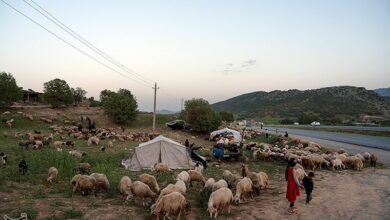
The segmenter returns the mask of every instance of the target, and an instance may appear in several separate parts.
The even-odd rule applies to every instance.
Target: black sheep
[[[27,163],[24,159],[20,161],[18,167],[19,165],[19,172],[20,172],[24,175],[27,171],[28,167]]]
[[[1,154],[0,152],[0,157],[2,162],[2,166],[5,167],[6,167],[7,163],[7,155],[6,154],[2,152]]]

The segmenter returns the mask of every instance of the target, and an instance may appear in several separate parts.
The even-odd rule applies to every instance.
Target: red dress
[[[287,170],[287,187],[286,198],[287,198],[289,202],[295,202],[296,198],[300,195],[300,191],[298,186],[297,185],[294,180],[293,171],[294,168],[292,167],[288,167]]]

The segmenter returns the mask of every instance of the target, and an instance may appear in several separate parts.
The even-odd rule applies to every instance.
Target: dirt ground
[[[316,171],[315,186],[313,193],[313,199],[309,205],[305,204],[305,195],[303,190],[296,203],[298,210],[296,214],[291,215],[286,212],[289,204],[285,198],[286,187],[286,183],[283,176],[279,175],[273,178],[268,188],[260,196],[247,200],[238,206],[232,205],[232,214],[228,215],[224,213],[216,218],[221,220],[226,219],[238,220],[265,219],[269,220],[276,219],[304,219],[302,220],[323,219],[335,220],[344,219],[361,219],[384,220],[390,218],[390,169],[381,169],[367,168],[360,172],[352,171],[342,171],[335,173],[331,171]],[[44,219],[45,217],[58,214],[55,210],[55,205],[68,206],[75,206],[84,213],[82,219],[132,219],[136,220],[149,219],[147,210],[140,210],[132,205],[129,206],[121,204],[120,198],[105,198],[101,195],[97,197],[83,197],[73,200],[70,198],[61,198],[61,204],[54,203],[59,200],[54,194],[52,198],[44,198],[34,200],[34,204],[38,211],[38,219]],[[9,200],[16,197],[13,193],[0,192],[1,201],[0,205],[12,205],[16,206],[21,205],[16,201],[10,202]],[[205,211],[193,208],[181,219],[202,219],[199,215],[199,211]],[[98,200],[104,200],[104,206],[98,201],[96,207],[92,205]]]
[[[247,220],[254,219],[265,219],[269,220],[276,219],[298,219],[302,220],[325,219],[333,220],[348,219],[365,220],[370,219],[374,220],[378,219],[390,219],[390,169],[380,169],[366,168],[362,172],[348,171],[343,171],[336,173],[329,171],[317,171],[314,181],[315,187],[313,193],[313,199],[308,206],[305,202],[305,195],[303,190],[296,203],[298,210],[296,214],[291,215],[286,212],[289,204],[285,198],[286,184],[284,179],[281,175],[279,181],[271,182],[269,189],[259,197],[255,197],[254,201],[249,201],[239,206],[244,208],[240,212],[240,217],[227,218],[223,215],[217,219],[243,219]]]

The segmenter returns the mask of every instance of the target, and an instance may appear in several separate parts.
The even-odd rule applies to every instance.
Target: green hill
[[[297,118],[306,113],[312,113],[322,119],[331,119],[340,116],[344,116],[358,118],[363,115],[374,116],[387,116],[390,108],[389,103],[375,92],[362,87],[342,86],[337,87],[330,87],[303,91],[295,90],[282,91],[278,90],[267,92],[260,91],[241,95],[212,105],[213,109],[217,111],[228,111],[232,112],[240,117],[251,118],[273,117],[280,118]]]

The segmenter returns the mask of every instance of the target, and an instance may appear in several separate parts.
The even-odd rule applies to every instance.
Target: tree
[[[9,73],[8,74],[5,72],[1,72],[0,75],[0,107],[7,107],[11,106],[14,102],[20,100],[22,96],[21,90],[22,89],[17,86],[15,78]]]
[[[69,105],[73,103],[73,96],[72,91],[66,81],[59,79],[55,79],[44,83],[44,97],[45,101],[52,105],[52,107],[59,107],[65,105],[65,106]]]
[[[233,122],[234,120],[234,118],[233,113],[229,112],[223,111],[218,113],[220,114],[219,115],[222,121],[229,122]]]
[[[121,124],[125,124],[135,120],[137,113],[138,113],[137,108],[138,107],[136,99],[129,90],[121,89],[116,93],[109,90],[103,90],[100,95],[102,105],[105,110],[105,114],[109,117],[116,123]]]
[[[87,93],[86,91],[79,87],[76,87],[76,89],[72,88],[71,90],[72,92],[75,105],[76,105],[81,102],[82,102],[83,99]]]
[[[221,119],[218,114],[215,113],[212,109],[210,105],[207,100],[201,99],[194,99],[190,100],[185,101],[185,108],[183,114],[186,121],[191,124],[192,128],[194,131],[203,132],[209,132],[217,128],[221,123]]]

